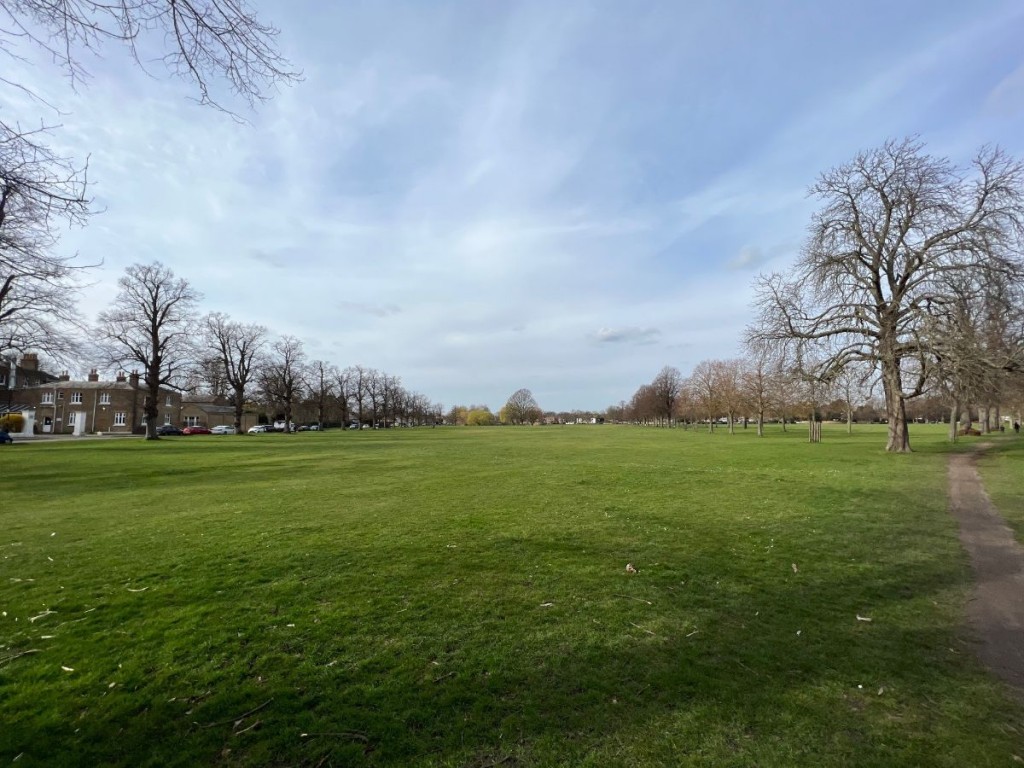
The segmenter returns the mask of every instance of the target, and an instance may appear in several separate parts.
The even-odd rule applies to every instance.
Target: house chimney
[[[88,375],[87,380],[90,382],[98,382],[99,380],[97,369],[92,369]]]
[[[115,379],[117,383],[124,383],[126,380],[126,376],[124,370],[118,371],[116,375],[116,379]]]
[[[132,388],[138,388],[139,384],[139,379],[140,377],[138,371],[132,371],[129,377],[129,383]]]
[[[70,381],[70,376],[67,370],[63,371],[62,371],[58,378],[59,381]]]
[[[22,356],[20,367],[25,371],[38,371],[39,362],[38,359],[38,355],[34,353],[27,353]]]

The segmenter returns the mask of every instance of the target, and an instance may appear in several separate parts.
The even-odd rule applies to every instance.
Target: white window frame
[[[126,426],[127,422],[126,416],[127,416],[126,412],[115,412],[114,417],[113,426]]]
[[[111,395],[107,392],[102,392],[99,397],[99,405],[111,405]]]
[[[167,407],[171,407],[172,405],[172,395],[168,394],[165,399],[165,406]]]
[[[41,399],[41,404],[46,405],[52,405],[54,402],[54,392],[43,392]]]
[[[168,412],[167,414],[166,412],[164,420],[164,425],[170,425],[172,424],[171,420],[171,416]]]
[[[72,392],[71,403],[74,404],[81,404],[83,401],[83,397],[82,392],[78,391]]]

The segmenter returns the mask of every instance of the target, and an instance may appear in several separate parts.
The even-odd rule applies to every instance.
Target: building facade
[[[85,380],[73,380],[64,372],[56,380],[21,388],[17,397],[30,409],[34,410],[34,431],[39,434],[142,433],[146,424],[143,409],[147,393],[137,373],[128,374],[119,373],[114,380],[101,381],[97,371],[93,369]],[[161,388],[157,405],[159,424],[177,424],[181,421],[181,394],[169,388]]]

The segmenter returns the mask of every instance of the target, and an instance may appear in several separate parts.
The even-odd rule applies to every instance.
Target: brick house
[[[13,358],[0,357],[0,415],[7,413],[20,413],[35,406],[25,401],[23,394],[25,388],[56,381],[59,377],[40,370],[38,356],[29,352],[23,356],[20,362]]]
[[[18,389],[18,398],[35,411],[34,419],[37,433],[85,434],[98,432],[111,433],[141,433],[145,426],[143,407],[147,390],[141,385],[138,373],[126,375],[121,371],[113,381],[101,381],[95,368],[89,374],[86,380],[71,380],[67,373],[63,373],[55,380]],[[160,424],[177,424],[180,420],[182,394],[169,388],[161,388],[158,406]]]

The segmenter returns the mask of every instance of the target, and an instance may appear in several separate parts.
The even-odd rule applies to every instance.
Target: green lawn
[[[17,445],[0,453],[0,764],[59,766],[331,765],[416,766],[964,766],[1009,765],[1024,754],[1024,715],[973,659],[960,625],[969,573],[946,502],[946,450],[938,427],[914,431],[914,455],[885,456],[879,429],[827,430],[822,445],[808,445],[802,430],[765,437],[607,426],[562,428],[436,429]]]
[[[989,495],[1016,534],[1018,541],[1024,542],[1024,461],[1024,439],[1010,432],[1007,436],[998,438],[987,438],[987,442],[993,443],[992,447],[979,462],[979,469]]]

